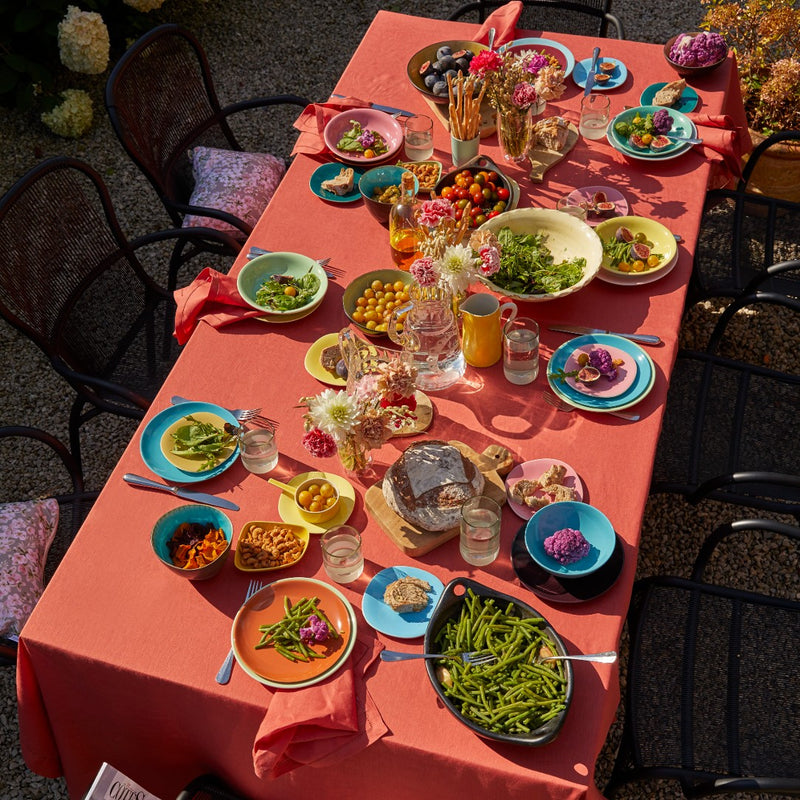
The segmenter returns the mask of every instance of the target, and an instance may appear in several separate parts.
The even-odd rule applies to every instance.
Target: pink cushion
[[[189,204],[218,209],[232,214],[252,226],[257,222],[273,195],[286,169],[283,160],[269,154],[249,153],[196,146],[192,152],[192,166],[195,185]],[[232,225],[212,218],[193,215],[188,215],[184,218],[183,227],[205,226],[229,233],[241,233]]]
[[[60,507],[55,499],[0,504],[0,637],[19,633],[43,591],[43,576],[46,558],[57,529]]]

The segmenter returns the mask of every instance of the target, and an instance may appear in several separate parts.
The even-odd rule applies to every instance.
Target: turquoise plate
[[[336,177],[344,166],[339,162],[321,164],[312,174],[309,180],[309,187],[314,194],[324,200],[335,203],[351,203],[360,200],[359,183],[363,170],[354,167],[354,181],[352,190],[344,195],[338,195],[320,187],[323,182]]]
[[[684,137],[694,137],[698,134],[694,123],[683,114],[675,109],[649,105],[645,105],[625,110],[612,119],[608,126],[607,137],[610,144],[617,150],[627,156],[638,160],[655,161],[670,159],[679,156],[691,149],[693,145],[686,142],[674,142],[669,146],[659,151],[640,150],[630,145],[625,137],[620,136],[614,128],[615,124],[633,119],[638,112],[641,116],[661,110],[666,110],[672,119],[672,127],[670,132]]]
[[[197,473],[193,473],[180,469],[168,461],[161,448],[161,439],[165,431],[177,421],[190,414],[201,412],[210,412],[238,427],[238,421],[228,410],[213,404],[199,401],[191,401],[170,406],[157,414],[147,425],[142,433],[140,441],[140,453],[145,464],[152,472],[168,481],[178,483],[193,483],[213,478],[226,470],[235,462],[239,452],[238,444],[229,457],[212,469]]]
[[[537,52],[544,51],[545,55],[551,55],[556,57],[562,65],[565,79],[571,74],[575,66],[575,60],[571,51],[563,45],[550,39],[533,37],[514,40],[500,47],[498,51],[503,52],[509,49],[515,50],[533,50]]]
[[[686,86],[683,91],[677,103],[667,107],[685,114],[694,111],[699,102],[699,97],[696,91],[690,86]],[[662,88],[667,85],[667,81],[652,84],[644,89],[640,97],[640,105],[652,105],[655,94]]]
[[[606,91],[618,88],[624,83],[627,77],[628,73],[626,66],[621,60],[611,57],[601,56],[598,62],[605,62],[617,64],[613,72],[609,74],[609,80],[604,83],[595,82],[590,91]],[[584,89],[591,65],[592,58],[588,58],[576,63],[572,77],[576,84]]]
[[[625,409],[637,403],[651,391],[655,381],[655,368],[649,355],[635,343],[621,337],[609,334],[592,334],[573,338],[560,346],[553,354],[548,364],[547,378],[551,388],[556,395],[572,405],[583,410],[601,412]],[[569,356],[576,350],[593,344],[617,348],[635,360],[638,368],[636,378],[628,389],[621,394],[613,397],[604,397],[584,394],[571,387],[567,381],[562,382],[553,376],[557,370],[565,368]]]
[[[386,568],[375,575],[366,588],[362,601],[362,612],[367,623],[377,631],[398,638],[415,638],[423,636],[444,588],[443,583],[435,576],[421,569],[410,566]],[[415,577],[426,581],[433,587],[429,593],[430,601],[424,610],[417,612],[400,614],[394,611],[383,599],[384,592],[388,584],[405,576]]]

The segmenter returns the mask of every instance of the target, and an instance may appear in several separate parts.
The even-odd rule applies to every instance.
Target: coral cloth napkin
[[[292,151],[292,155],[299,153],[311,155],[319,155],[327,151],[323,136],[323,132],[329,121],[338,114],[349,109],[370,107],[370,103],[353,97],[333,98],[323,103],[311,104],[306,107],[294,123],[294,126],[300,133]]]
[[[729,115],[711,115],[699,113],[690,113],[685,115],[697,126],[699,137],[703,139],[703,144],[696,147],[701,148],[706,158],[715,164],[715,170],[719,175],[723,185],[742,176],[742,156],[752,151],[752,144],[748,131],[735,123]]]
[[[381,641],[357,639],[346,666],[325,681],[299,690],[278,690],[272,697],[264,719],[255,738],[253,749],[254,770],[261,779],[271,779],[302,766],[324,767],[336,764],[381,738],[388,730],[366,686],[366,673],[384,647]]]
[[[174,334],[180,345],[185,345],[200,320],[214,327],[218,328],[240,320],[261,316],[263,312],[250,307],[241,297],[237,289],[236,277],[224,274],[210,268],[205,268],[191,284],[174,292],[174,297],[177,305]]]
[[[494,28],[496,32],[494,43],[494,48],[513,40],[515,36],[516,26],[523,7],[521,0],[512,0],[491,13],[482,25],[474,41],[488,44],[489,29]]]

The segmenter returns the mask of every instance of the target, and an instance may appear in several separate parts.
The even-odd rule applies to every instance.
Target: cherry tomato
[[[483,170],[474,177],[474,182],[482,187],[486,180],[486,174]]]
[[[449,185],[442,188],[441,193],[441,197],[449,199],[453,196],[454,192],[454,187]]]
[[[490,189],[488,185],[484,187],[483,192],[483,198],[490,201],[495,193]]]
[[[475,226],[479,226],[488,220],[488,215],[481,213],[474,218]]]
[[[463,213],[463,208],[458,208],[458,206],[455,210],[455,218],[458,222],[462,219]]]
[[[484,197],[480,189],[478,192],[471,194],[471,199],[474,205],[480,205],[483,203]]]
[[[466,179],[463,175],[459,174],[454,178],[454,183],[456,187],[467,187],[469,184]]]
[[[474,219],[478,216],[483,214],[483,211],[481,207],[476,205],[470,211],[470,217]]]
[[[647,265],[650,267],[654,267],[658,266],[660,262],[660,258],[656,255],[650,255],[647,259]]]
[[[472,181],[474,182],[469,186],[469,191],[471,195],[477,192],[481,192],[483,188],[481,184],[476,181]]]
[[[510,191],[506,188],[501,186],[497,188],[498,199],[502,201],[507,201],[510,195]]]
[[[497,213],[505,212],[506,207],[506,203],[503,201],[498,201],[491,209]]]
[[[497,210],[492,210],[486,214],[487,219],[490,219],[495,217],[499,215],[500,212],[496,211]]]
[[[498,179],[498,175],[496,171],[489,171],[487,174],[487,180],[493,182],[497,183],[496,182]]]
[[[454,194],[457,199],[465,199],[469,198],[469,191],[463,187],[459,187],[455,190]]]
[[[469,179],[471,183],[472,181],[473,176],[471,171],[467,169],[465,169],[461,171],[460,175],[464,177]]]
[[[469,204],[469,200],[465,198],[464,198],[457,200],[455,204],[457,208],[458,209],[462,209],[462,210]]]

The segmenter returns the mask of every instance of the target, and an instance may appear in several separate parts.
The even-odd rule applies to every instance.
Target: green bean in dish
[[[521,617],[515,603],[496,602],[495,598],[476,595],[471,588],[466,591],[459,613],[447,620],[434,640],[443,658],[436,662],[436,675],[446,696],[452,701],[464,718],[489,731],[502,734],[529,734],[560,714],[567,706],[567,672],[562,661],[539,663],[541,658],[558,653],[557,646],[546,630],[545,620],[541,617]],[[462,651],[494,656],[494,661],[478,665],[463,663],[461,659],[443,656],[458,656]]]
[[[293,605],[288,597],[284,597],[284,617],[277,622],[259,627],[261,638],[254,646],[257,650],[272,646],[278,654],[291,661],[309,662],[310,660],[327,657],[327,653],[314,650],[312,644],[322,644],[331,639],[336,639],[339,635],[336,629],[319,606],[318,597],[302,598]]]
[[[288,275],[272,275],[266,279],[256,293],[256,303],[268,309],[282,311],[298,309],[308,304],[320,288],[320,280],[314,273],[309,272],[296,278]]]

